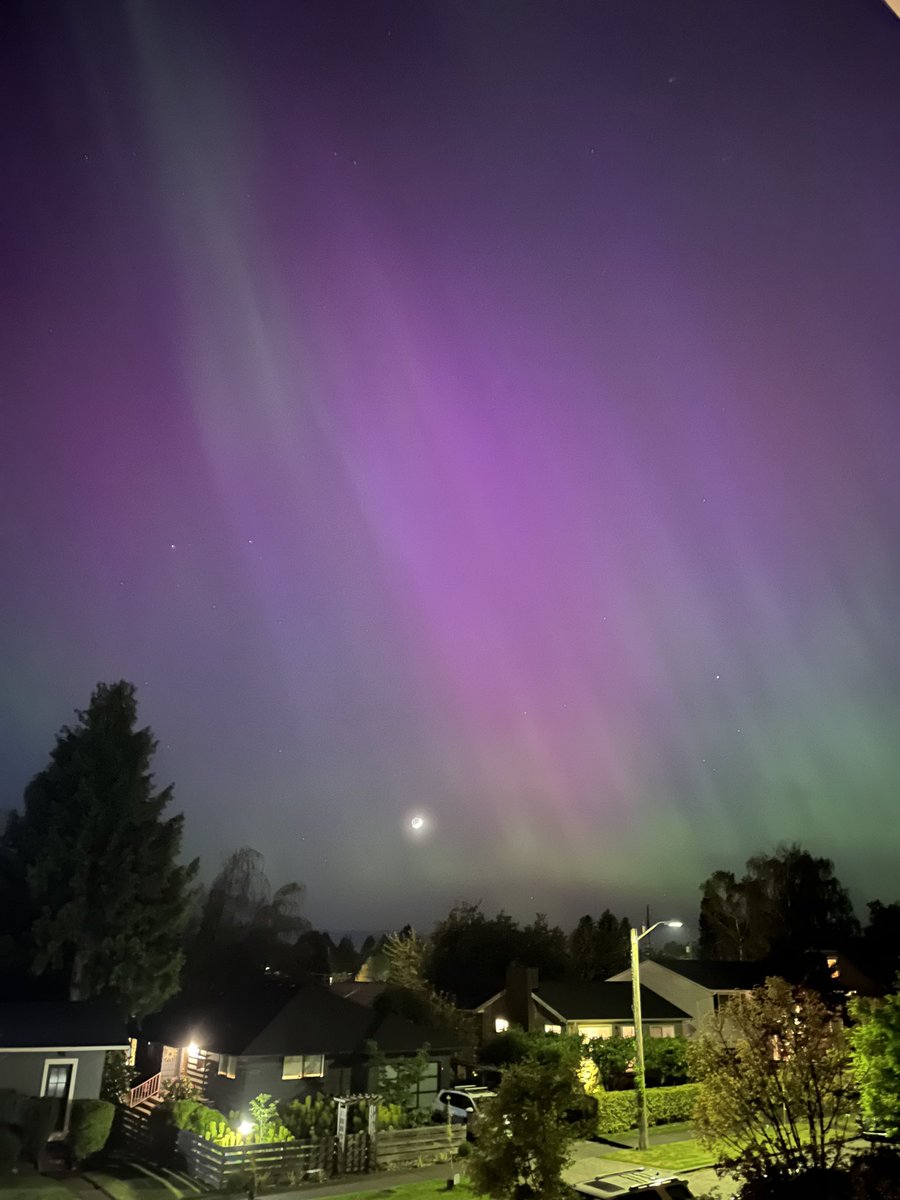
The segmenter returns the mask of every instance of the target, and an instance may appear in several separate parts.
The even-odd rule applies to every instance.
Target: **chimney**
[[[510,1025],[516,1025],[526,1031],[532,1031],[537,1026],[537,1015],[530,994],[537,989],[539,981],[539,968],[524,966],[514,962],[507,968],[506,989],[506,1006]]]

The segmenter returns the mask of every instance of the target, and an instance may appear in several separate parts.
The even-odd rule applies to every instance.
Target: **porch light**
[[[188,1045],[187,1049],[188,1057],[195,1058],[200,1054],[200,1047],[195,1041],[191,1041]]]

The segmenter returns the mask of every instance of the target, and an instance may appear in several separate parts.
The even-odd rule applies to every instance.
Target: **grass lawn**
[[[658,1145],[645,1151],[637,1150],[623,1150],[603,1151],[603,1157],[616,1161],[635,1163],[642,1163],[663,1170],[676,1172],[715,1165],[716,1154],[702,1146],[695,1137]]]
[[[36,1174],[14,1174],[3,1172],[0,1176],[0,1197],[4,1200],[73,1200],[73,1193],[63,1184]]]
[[[98,1187],[112,1200],[183,1200],[201,1195],[204,1191],[203,1187],[185,1175],[158,1166],[150,1167],[131,1161],[116,1161],[99,1170],[86,1171],[83,1176]],[[58,1197],[47,1200],[62,1200]]]
[[[372,1189],[343,1195],[338,1200],[441,1200],[449,1195],[465,1200],[474,1200],[476,1194],[464,1180],[449,1193],[444,1181],[432,1179],[398,1186],[393,1188]]]

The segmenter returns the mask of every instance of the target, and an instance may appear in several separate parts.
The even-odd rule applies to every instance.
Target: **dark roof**
[[[567,1021],[585,1021],[598,1020],[627,1023],[631,1022],[632,1006],[632,988],[630,982],[582,982],[548,981],[539,985],[535,993],[536,997],[544,1002]],[[641,989],[642,1021],[682,1020],[689,1019],[688,1014],[642,984]]]
[[[277,1056],[307,1054],[344,1055],[364,1050],[366,1042],[373,1039],[385,1053],[413,1053],[426,1043],[436,1049],[446,1046],[446,1037],[390,1013],[382,1017],[367,1006],[338,996],[329,988],[312,982],[296,986],[280,982],[265,981],[256,986],[230,989],[227,993],[181,995],[143,1023],[142,1037],[174,1046],[184,1046],[193,1041],[208,1051],[241,1056]]]
[[[356,1003],[371,1007],[375,1000],[384,992],[387,985],[383,982],[371,981],[360,981],[348,980],[330,984],[330,990],[335,994]]]
[[[0,1003],[0,1048],[72,1050],[79,1048],[127,1048],[128,1036],[124,1020],[112,1006],[98,1002],[86,1001],[35,1001],[29,1002]]]
[[[729,990],[748,990],[764,983],[767,976],[773,973],[771,965],[763,962],[698,960],[667,958],[661,958],[656,961],[662,966],[712,991]]]

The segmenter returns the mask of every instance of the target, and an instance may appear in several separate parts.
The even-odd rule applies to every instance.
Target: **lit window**
[[[237,1060],[237,1056],[233,1055],[219,1055],[218,1066],[217,1071],[218,1075],[233,1079],[236,1077]]]
[[[634,1025],[622,1025],[620,1028],[620,1035],[624,1038],[631,1038],[635,1036],[635,1029]]]
[[[286,1080],[313,1077],[322,1077],[324,1073],[324,1055],[299,1055],[297,1056],[285,1056],[283,1063],[283,1069],[282,1078]]]
[[[137,1039],[132,1037],[133,1038],[129,1038],[128,1050],[126,1054],[126,1064],[130,1066],[134,1066],[136,1062],[137,1047],[138,1045]]]
[[[509,1028],[509,1021],[503,1017],[496,1017],[494,1023],[495,1032],[500,1033],[507,1031]]]
[[[588,1041],[598,1038],[608,1038],[611,1034],[611,1027],[606,1025],[586,1024],[580,1024],[578,1027],[578,1032],[582,1039]]]
[[[650,1027],[650,1036],[653,1038],[675,1038],[675,1028],[671,1025],[659,1026],[661,1025],[654,1025]]]
[[[550,1023],[544,1025],[544,1032],[550,1034],[562,1034],[562,1026],[557,1024],[548,1024]]]

